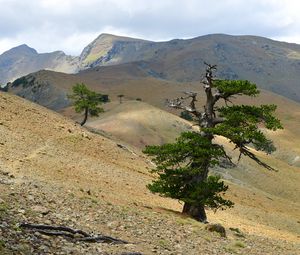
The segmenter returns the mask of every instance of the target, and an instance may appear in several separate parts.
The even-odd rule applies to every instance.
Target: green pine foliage
[[[99,112],[100,113],[104,111],[100,106],[103,102],[107,102],[109,100],[107,95],[102,95],[93,91],[89,90],[85,84],[83,83],[78,84],[74,85],[72,89],[73,94],[68,96],[73,102],[73,104],[77,113],[85,112],[85,117],[84,119],[81,123],[81,125],[84,125],[87,119],[88,114],[91,116],[99,116]]]
[[[217,144],[212,144],[210,139],[201,136],[195,132],[184,132],[173,144],[165,144],[161,146],[148,146],[143,152],[153,157],[157,167],[151,171],[158,174],[159,178],[148,185],[150,191],[161,194],[164,196],[174,198],[194,205],[203,204],[214,209],[222,208],[234,205],[231,201],[223,199],[221,195],[225,193],[228,188],[220,178],[219,176],[210,176],[198,185],[194,180],[195,176],[204,176],[206,170],[204,167],[208,162],[210,167],[217,165],[220,159],[225,156],[223,147]]]
[[[253,147],[258,150],[268,153],[275,151],[275,147],[272,141],[262,132],[261,127],[274,131],[283,127],[275,115],[276,105],[263,105],[259,106],[245,105],[236,105],[230,101],[233,96],[256,96],[260,94],[255,84],[248,81],[233,80],[235,81],[214,79],[213,73],[217,67],[207,64],[205,85],[206,103],[203,111],[199,111],[195,105],[197,93],[191,92],[186,92],[187,97],[181,97],[168,102],[171,107],[185,111],[193,116],[193,121],[199,124],[200,132],[183,132],[175,142],[158,146],[147,146],[144,152],[151,157],[156,166],[152,171],[158,177],[147,187],[153,192],[185,202],[183,210],[195,218],[204,222],[206,221],[205,206],[215,210],[233,206],[233,202],[225,199],[224,195],[228,188],[219,177],[209,174],[210,169],[215,166],[223,166],[224,160],[229,161],[233,165],[223,146],[214,142],[215,136],[222,136],[228,139],[240,153],[239,160],[243,154],[269,170],[274,170],[273,168],[260,160],[250,148]],[[225,100],[225,105],[218,104],[220,100]],[[191,100],[189,104],[185,103],[187,99]]]
[[[256,150],[260,150],[269,153],[276,151],[272,141],[268,139],[265,135],[259,128],[259,126],[264,125],[267,129],[274,130],[281,129],[282,126],[279,120],[273,115],[276,109],[276,105],[262,105],[258,107],[257,106],[241,105],[234,105],[230,106],[222,107],[218,109],[219,115],[224,118],[224,121],[212,128],[204,129],[208,132],[226,137],[238,147],[244,146],[248,144],[252,144]]]
[[[255,96],[259,94],[259,90],[257,89],[256,85],[246,80],[215,80],[213,84],[213,87],[217,88],[219,92],[223,97],[227,98],[233,95],[238,95],[238,94],[242,95]]]
[[[86,85],[82,83],[81,84],[77,84],[72,88],[73,94],[68,97],[73,100],[74,100],[75,112],[80,113],[86,109],[87,108],[88,108],[91,115],[92,116],[98,116],[99,113],[103,111],[98,105],[102,103],[102,95],[88,89]]]

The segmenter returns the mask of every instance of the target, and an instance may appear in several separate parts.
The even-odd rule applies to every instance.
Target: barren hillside
[[[203,86],[200,82],[186,83],[171,82],[153,78],[146,77],[142,71],[133,64],[124,64],[123,66],[105,67],[92,69],[73,75],[47,71],[42,71],[29,75],[26,80],[15,86],[11,90],[15,93],[37,103],[58,111],[69,117],[74,117],[74,113],[70,109],[67,94],[71,93],[71,87],[76,83],[84,82],[92,89],[104,94],[108,94],[113,103],[103,106],[109,110],[118,100],[117,94],[124,94],[124,102],[139,99],[146,103],[174,113],[179,114],[165,106],[165,100],[183,96],[182,91],[193,91],[199,93],[199,100],[198,104],[200,108],[203,106]],[[278,148],[277,156],[293,165],[299,165],[300,159],[300,152],[299,145],[300,141],[299,104],[286,98],[267,91],[262,90],[261,96],[254,98],[250,98],[244,97],[239,100],[240,103],[247,103],[259,105],[262,104],[275,103],[278,107],[277,112],[278,116],[283,122],[285,129],[273,135]],[[107,119],[111,113],[113,116],[114,110],[99,117]],[[125,113],[129,108],[123,105]],[[103,125],[104,120],[99,120]],[[290,141],[296,142],[292,145]]]
[[[293,167],[275,158],[267,159],[269,163],[276,164],[280,171],[271,173],[247,161],[240,169],[251,176],[249,183],[246,179],[238,179],[238,169],[234,170],[237,174],[229,183],[230,191],[228,195],[236,204],[235,208],[222,212],[208,214],[210,221],[223,224],[227,231],[227,239],[204,229],[204,225],[183,217],[178,213],[182,206],[176,201],[159,197],[148,192],[145,186],[153,177],[147,172],[153,165],[136,149],[118,144],[114,141],[80,127],[70,120],[56,113],[12,95],[0,93],[0,145],[1,149],[0,160],[0,250],[2,254],[121,254],[125,252],[137,252],[147,254],[297,254],[299,247],[299,217],[300,212],[299,197],[299,168]],[[68,226],[129,241],[129,244],[122,245],[73,243],[63,238],[49,237],[19,228],[17,224],[24,221],[34,223]],[[252,174],[247,169],[257,169]]]
[[[99,118],[94,119],[88,123],[88,127],[98,130],[102,130],[131,145],[143,149],[146,145],[155,144],[162,144],[174,141],[181,132],[192,130],[192,124],[179,117],[145,103],[137,101],[126,101],[123,103],[116,103],[109,109]]]

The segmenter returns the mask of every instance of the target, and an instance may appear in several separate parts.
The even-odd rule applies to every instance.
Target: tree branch
[[[39,224],[21,223],[18,227],[30,229],[36,232],[38,232],[42,234],[53,236],[62,236],[70,238],[76,241],[95,242],[101,243],[120,244],[128,244],[128,242],[126,241],[103,235],[91,235],[84,231],[70,228],[71,227],[59,226],[43,225]]]
[[[183,93],[187,95],[186,97],[182,97],[171,100],[168,100],[167,98],[166,102],[169,107],[177,109],[181,109],[191,113],[195,115],[196,117],[200,117],[202,113],[197,110],[196,107],[195,103],[197,100],[197,93],[187,91]],[[184,105],[184,100],[188,99],[191,98],[189,105]]]
[[[237,165],[232,161],[232,159],[227,153],[223,146],[218,144],[214,144],[217,146],[222,150],[223,154],[223,158],[225,162],[226,165],[230,165],[232,167]]]
[[[248,150],[245,146],[241,146],[240,148],[239,146],[240,153],[238,161],[240,160],[242,154],[246,156],[247,156],[253,160],[258,164],[263,167],[271,171],[278,171],[278,170],[272,167],[266,163],[262,161],[253,153]]]
[[[225,122],[226,119],[221,117],[216,117],[214,118],[213,119],[213,124],[215,125]]]
[[[229,103],[234,104],[229,98],[233,97],[235,95],[243,95],[241,94],[227,94],[220,92],[217,88],[217,92],[214,94],[213,95],[214,99],[214,103],[218,102],[221,98],[222,99],[225,101],[226,106],[228,106],[227,102],[231,102]]]

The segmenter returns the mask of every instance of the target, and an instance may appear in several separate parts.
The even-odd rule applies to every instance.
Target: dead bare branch
[[[189,91],[184,91],[183,93],[188,96],[184,97],[182,97],[170,100],[167,99],[166,102],[169,107],[177,109],[181,109],[193,114],[197,117],[201,116],[201,112],[199,112],[196,108],[195,102],[197,101],[197,93]],[[191,98],[189,105],[185,105],[184,102],[184,101],[188,99]]]
[[[128,244],[128,242],[126,241],[103,235],[91,235],[84,231],[70,228],[70,227],[63,226],[59,226],[45,225],[39,224],[21,223],[18,227],[23,228],[29,229],[35,232],[38,232],[45,235],[54,236],[61,236],[69,238],[75,241],[94,242],[100,243],[121,244]]]

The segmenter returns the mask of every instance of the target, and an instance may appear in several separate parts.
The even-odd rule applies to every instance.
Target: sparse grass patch
[[[241,249],[245,248],[246,246],[247,245],[243,242],[241,241],[235,241],[231,243],[224,248],[226,252],[229,252],[234,254],[238,253],[238,250]]]
[[[122,206],[120,211],[120,215],[123,216],[127,217],[129,213],[130,214],[132,212],[131,208],[124,206]]]
[[[9,209],[8,205],[6,203],[2,202],[1,204],[0,202],[0,218],[4,216],[7,212]]]
[[[207,242],[211,242],[213,240],[211,236],[205,235],[200,236],[204,238],[203,239],[207,241]]]
[[[233,247],[229,245],[227,246],[223,249],[227,252],[231,253],[232,254],[236,254],[237,252],[236,248]]]
[[[0,240],[0,252],[5,246],[5,241],[1,239]]]
[[[72,198],[75,198],[75,194],[71,192],[70,194],[69,192],[69,196]]]
[[[82,196],[81,198],[80,196],[80,199],[87,202],[87,206],[91,208],[92,207],[99,204],[99,202],[97,198],[95,197],[86,196]]]
[[[29,245],[25,243],[21,244],[17,247],[19,247],[20,254],[28,255],[32,254],[31,249]]]
[[[200,227],[192,227],[192,229],[193,233],[197,234],[197,235],[204,232],[202,230],[204,229]]]
[[[36,217],[40,214],[38,212],[34,211],[33,210],[29,208],[30,209],[25,210],[25,216],[28,217]]]
[[[0,212],[6,212],[8,209],[8,205],[5,203],[1,203],[0,206]]]
[[[13,225],[13,229],[17,232],[19,232],[23,230],[20,228],[19,223],[18,225],[17,223]]]
[[[169,249],[169,245],[170,245],[169,241],[168,241],[164,239],[160,239],[158,242],[159,246],[165,249]]]
[[[178,217],[176,220],[176,222],[180,225],[191,225],[191,226],[203,229],[203,225],[202,227],[203,224],[193,219],[186,217],[188,218]]]
[[[4,240],[0,239],[0,254],[7,255],[11,254],[13,253],[8,253],[6,249],[6,244]]]
[[[93,196],[91,199],[90,197],[91,202],[95,204],[98,204],[98,199],[94,198]]]
[[[176,219],[176,223],[180,225],[184,225],[188,224],[187,220],[184,218],[180,217]]]
[[[238,237],[245,238],[245,236],[241,231],[239,228],[229,228],[233,233],[234,235]]]
[[[246,246],[246,244],[244,242],[240,241],[236,241],[235,243],[234,241],[234,246],[240,248],[245,248]]]

